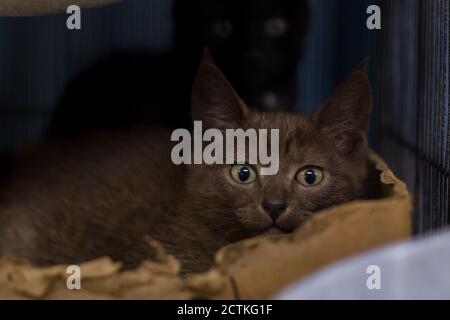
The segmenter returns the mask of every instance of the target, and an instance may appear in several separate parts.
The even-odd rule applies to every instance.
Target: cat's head
[[[290,84],[293,83],[298,60],[303,51],[303,45],[307,29],[309,12],[307,0],[216,0],[212,1],[204,0],[187,1],[179,0],[175,2],[176,31],[177,45],[184,47],[186,52],[195,52],[196,68],[203,46],[207,45],[210,49],[217,64],[245,99],[247,103],[251,103],[263,109],[273,110],[273,104],[280,104],[286,107],[291,107],[291,101],[287,102],[285,96],[291,92]]]
[[[204,128],[233,129],[279,129],[279,172],[275,175],[260,175],[261,165],[188,165],[188,186],[193,191],[191,201],[200,206],[211,216],[218,215],[217,219],[223,224],[229,221],[230,225],[237,222],[252,234],[279,232],[290,232],[315,212],[341,203],[364,197],[367,189],[368,157],[367,134],[371,109],[371,89],[366,74],[364,63],[348,76],[321,107],[311,114],[304,115],[288,113],[264,113],[250,109],[238,96],[221,72],[210,59],[206,58],[199,67],[192,94],[192,106],[193,120],[202,120]]]

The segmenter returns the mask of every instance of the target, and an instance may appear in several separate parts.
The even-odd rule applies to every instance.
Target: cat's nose
[[[268,200],[263,202],[263,207],[268,214],[272,219],[274,221],[286,210],[287,206],[285,202],[286,201],[278,200]]]

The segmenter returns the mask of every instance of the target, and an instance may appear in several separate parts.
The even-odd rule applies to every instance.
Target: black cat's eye
[[[235,181],[241,184],[248,184],[256,180],[256,174],[255,170],[251,167],[247,165],[233,165],[230,171],[230,174],[234,181]]]
[[[221,38],[228,38],[231,34],[233,30],[233,27],[231,21],[225,19],[216,22],[212,25],[212,29],[215,35],[219,36]]]
[[[306,167],[298,172],[296,179],[300,184],[304,186],[309,187],[315,186],[322,182],[322,181],[324,177],[323,171],[319,168],[315,167]]]
[[[266,21],[264,25],[265,32],[271,37],[279,37],[285,34],[287,30],[287,24],[285,20],[285,19],[279,17],[275,17]]]

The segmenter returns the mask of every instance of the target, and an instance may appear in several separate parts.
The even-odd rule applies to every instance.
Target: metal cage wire
[[[450,0],[396,0],[398,1],[382,1],[383,27],[378,39],[378,72],[375,109],[377,121],[374,129],[378,131],[378,149],[397,175],[407,183],[415,199],[414,225],[416,232],[426,232],[446,226],[450,223],[448,207],[449,174],[450,170],[449,115],[449,24]]]

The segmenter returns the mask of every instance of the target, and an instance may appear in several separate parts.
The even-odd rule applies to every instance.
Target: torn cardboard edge
[[[196,298],[215,299],[269,299],[285,287],[334,262],[392,242],[411,237],[411,200],[405,184],[396,178],[381,158],[373,153],[370,158],[380,175],[380,181],[385,197],[379,200],[357,201],[337,206],[315,214],[304,225],[291,235],[276,238],[260,237],[250,239],[224,247],[216,254],[216,265],[206,273],[190,275],[184,277],[179,275],[179,262],[173,257],[166,254],[161,246],[149,239],[150,244],[160,256],[160,262],[145,262],[138,268],[134,270],[121,271],[121,264],[108,258],[102,258],[81,265],[81,290],[68,290],[66,282],[69,276],[66,272],[67,266],[57,266],[42,268],[36,268],[22,260],[7,258],[0,259],[0,299],[192,299]]]
[[[121,0],[0,0],[0,16],[36,16],[53,14],[58,13],[66,13],[67,8],[72,5],[77,5],[81,8],[88,8],[104,6],[120,2]]]

